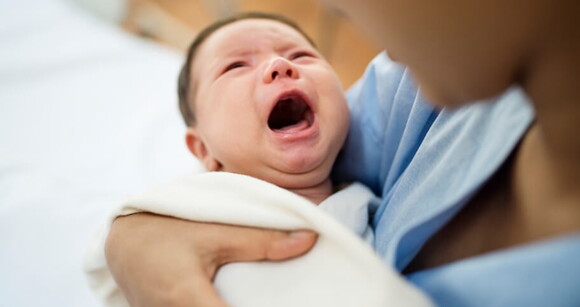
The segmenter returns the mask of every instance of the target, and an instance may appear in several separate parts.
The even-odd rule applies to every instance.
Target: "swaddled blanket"
[[[371,192],[360,184],[354,184],[334,194],[317,207],[307,200],[291,192],[266,182],[247,176],[222,172],[213,172],[192,175],[155,188],[142,195],[128,199],[110,221],[115,217],[144,211],[191,220],[286,230],[311,229],[319,234],[318,241],[311,251],[302,257],[282,262],[233,263],[222,267],[216,276],[215,285],[221,296],[232,306],[249,307],[271,306],[284,307],[310,306],[314,307],[391,306],[430,306],[429,300],[377,257],[370,246],[353,233],[357,233],[368,240],[372,234],[367,226],[366,204],[372,196]],[[106,227],[93,243],[88,252],[85,264],[85,270],[92,288],[108,306],[127,306],[126,301],[108,271],[104,255],[104,244],[109,228]],[[343,225],[329,214],[333,214],[343,218]]]

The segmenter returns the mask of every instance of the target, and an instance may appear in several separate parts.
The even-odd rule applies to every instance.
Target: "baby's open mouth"
[[[314,115],[310,107],[301,95],[296,94],[296,95],[285,96],[278,100],[276,104],[272,110],[268,119],[268,125],[271,130],[278,131],[285,131],[310,127],[313,123]]]

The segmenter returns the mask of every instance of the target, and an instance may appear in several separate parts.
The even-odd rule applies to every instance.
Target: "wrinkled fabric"
[[[404,280],[401,275],[384,264],[368,244],[361,240],[372,238],[368,224],[367,203],[374,197],[373,193],[361,184],[353,184],[327,198],[319,207],[298,195],[269,183],[247,176],[223,172],[211,172],[191,175],[151,189],[143,194],[128,199],[111,215],[110,224],[115,217],[144,211],[196,221],[220,223],[285,230],[310,229],[319,234],[316,245],[306,255],[287,261],[275,262],[234,263],[223,266],[217,274],[214,283],[221,297],[231,306],[244,307],[276,306],[280,307],[363,306],[367,307],[398,306],[432,306],[426,296]],[[91,287],[107,306],[128,306],[127,302],[116,285],[107,267],[104,252],[104,243],[109,230],[107,226],[93,241],[87,253],[85,269]]]
[[[359,181],[369,186],[382,200],[374,202],[372,213],[372,225],[375,231],[375,248],[386,263],[401,272],[416,255],[426,241],[451,219],[476,192],[498,169],[516,147],[534,118],[533,110],[521,89],[512,88],[499,97],[453,110],[436,110],[421,97],[407,70],[381,54],[372,61],[364,75],[348,93],[352,124],[345,147],[336,164],[333,177],[339,181]],[[437,304],[444,306],[579,306],[580,302],[577,291],[572,291],[573,285],[580,285],[580,261],[572,255],[580,255],[580,242],[576,236],[556,244],[537,243],[522,248],[527,252],[519,252],[517,247],[509,253],[500,252],[485,258],[475,257],[457,264],[453,263],[440,268],[415,274],[409,279],[433,297]],[[560,291],[552,291],[554,284],[561,284]],[[535,293],[522,298],[523,292]],[[553,273],[548,275],[542,267]]]

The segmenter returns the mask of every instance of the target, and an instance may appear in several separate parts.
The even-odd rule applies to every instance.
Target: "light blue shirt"
[[[437,111],[420,97],[408,71],[381,54],[372,61],[363,77],[347,94],[351,111],[351,125],[346,145],[336,164],[334,178],[341,181],[359,181],[369,186],[380,197],[371,206],[372,225],[375,231],[375,249],[386,263],[402,271],[416,255],[425,242],[456,214],[475,193],[498,169],[514,149],[533,120],[534,114],[526,96],[520,89],[514,88],[492,101],[481,102],[452,111],[448,110]],[[429,294],[441,306],[580,306],[580,233],[465,259],[410,275],[408,279]]]

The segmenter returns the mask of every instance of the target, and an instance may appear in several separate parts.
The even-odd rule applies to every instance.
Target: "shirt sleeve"
[[[422,98],[409,72],[405,67],[390,60],[384,52],[373,59],[367,68],[363,76],[347,93],[351,119],[348,137],[342,151],[337,160],[333,174],[333,179],[337,182],[345,182],[358,181],[368,186],[376,195],[384,195],[396,181],[413,157],[438,113],[435,109]]]

